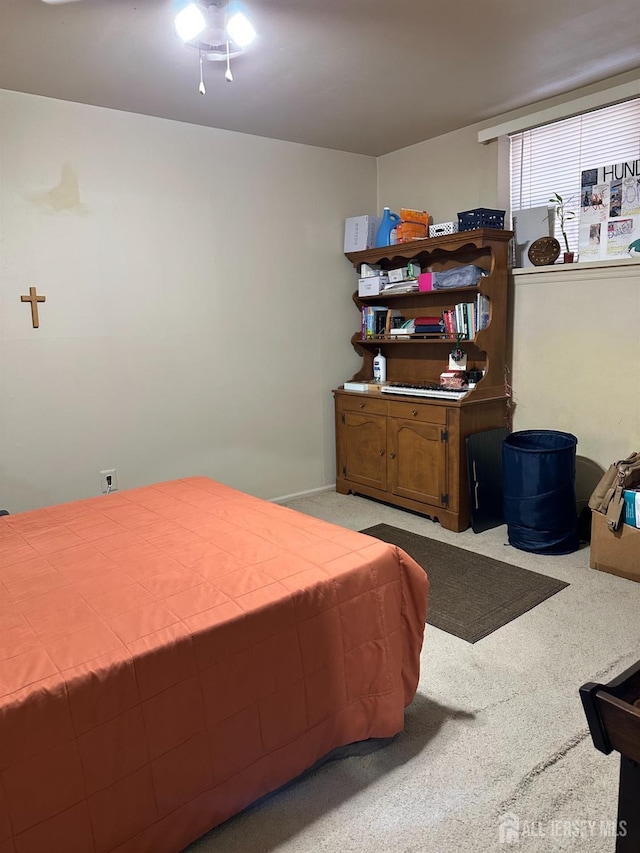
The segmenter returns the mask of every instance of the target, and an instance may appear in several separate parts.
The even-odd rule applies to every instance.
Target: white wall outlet
[[[101,493],[109,493],[118,490],[117,475],[116,469],[108,469],[100,471],[100,475]]]

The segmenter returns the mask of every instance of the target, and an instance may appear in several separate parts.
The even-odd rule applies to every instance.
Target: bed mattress
[[[0,853],[176,853],[203,833],[290,780],[337,747],[360,740],[393,736],[403,729],[403,711],[416,692],[429,584],[424,570],[397,547],[240,492],[206,477],[193,477],[0,518]]]

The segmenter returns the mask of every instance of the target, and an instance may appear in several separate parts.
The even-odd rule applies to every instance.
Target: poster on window
[[[640,159],[607,166],[584,170],[581,177],[581,192],[579,222],[579,261],[640,257]]]

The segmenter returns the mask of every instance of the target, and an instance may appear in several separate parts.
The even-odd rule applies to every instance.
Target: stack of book
[[[478,294],[475,302],[463,303],[458,303],[451,309],[447,309],[442,312],[442,318],[446,332],[452,340],[458,337],[465,339],[473,339],[479,331],[488,325],[490,313],[488,297],[483,294]]]
[[[445,330],[444,323],[442,317],[434,316],[428,316],[424,317],[417,317],[414,322],[414,328],[415,334],[428,334],[437,333],[442,334]]]
[[[384,334],[386,324],[387,308],[380,306],[362,306],[362,315],[361,336],[363,340],[374,338]]]

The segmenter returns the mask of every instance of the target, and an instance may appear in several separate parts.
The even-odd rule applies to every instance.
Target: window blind
[[[547,205],[552,194],[559,193],[576,213],[576,218],[564,223],[570,246],[575,252],[578,247],[578,232],[581,197],[581,171],[640,158],[640,97],[622,103],[595,110],[583,115],[555,122],[510,136],[510,199],[511,211]],[[562,242],[557,223],[555,237]]]

